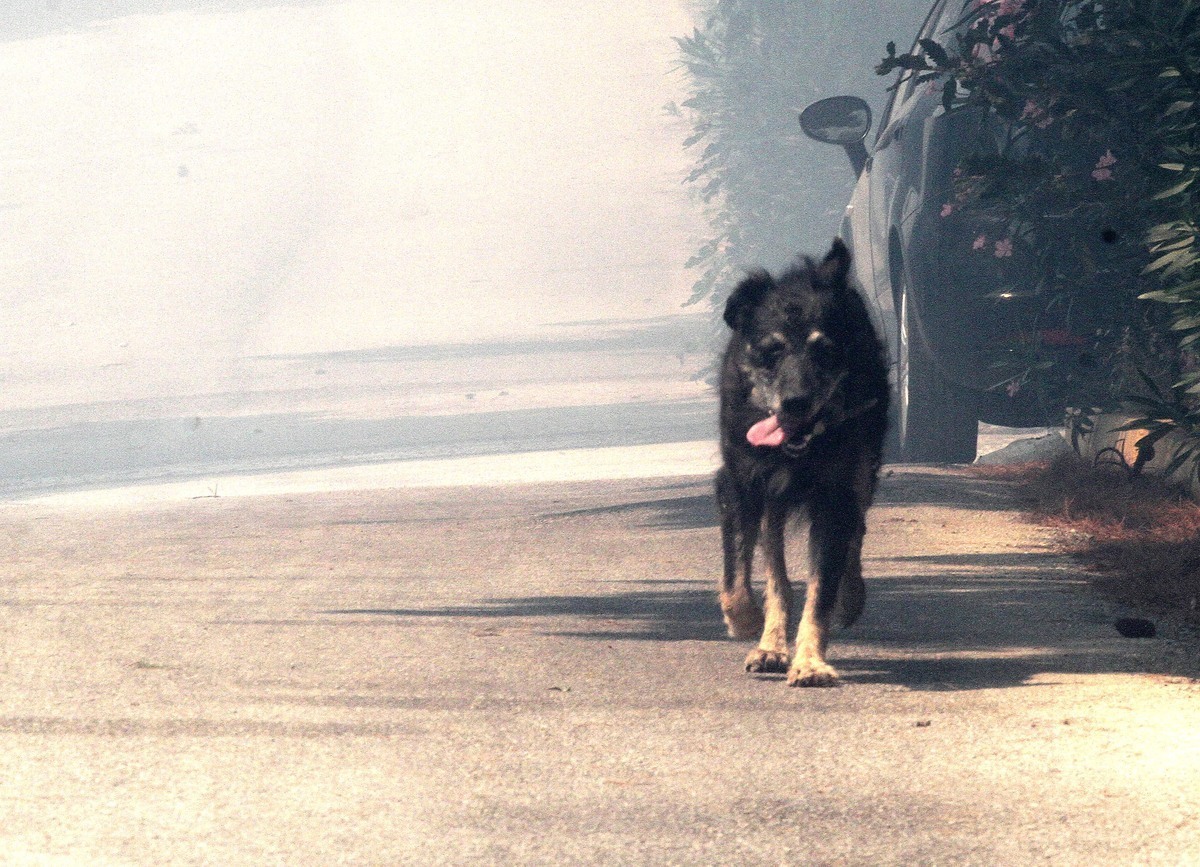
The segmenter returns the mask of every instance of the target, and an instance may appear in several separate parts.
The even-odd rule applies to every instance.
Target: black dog
[[[882,348],[860,296],[846,283],[851,256],[843,243],[837,239],[820,265],[807,258],[776,279],[764,271],[753,272],[730,294],[723,318],[734,331],[723,360],[720,385],[722,466],[716,478],[724,551],[724,571],[719,598],[730,636],[749,639],[761,631],[759,646],[745,659],[747,671],[787,671],[790,686],[835,686],[838,673],[824,660],[829,624],[835,608],[843,625],[851,625],[862,612],[866,595],[861,573],[861,550],[866,512],[873,497],[886,428],[889,389]],[[793,621],[793,596],[785,565],[784,530],[790,512],[806,507],[810,526],[810,577],[794,655],[789,664],[788,637]],[[765,616],[751,593],[751,575],[755,548],[760,539],[766,575]]]

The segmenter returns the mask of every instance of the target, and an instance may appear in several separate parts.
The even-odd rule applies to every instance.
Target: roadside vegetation
[[[702,26],[677,42],[691,97],[672,109],[690,121],[693,132],[684,144],[698,156],[688,181],[707,210],[713,233],[688,263],[698,271],[692,301],[718,306],[745,266],[779,266],[799,249],[821,250],[840,220],[852,181],[839,153],[804,140],[796,124],[796,111],[815,99],[837,93],[863,93],[879,113],[886,90],[868,74],[877,57],[875,72],[940,94],[946,109],[972,119],[968,157],[956,168],[953,195],[942,207],[942,218],[962,226],[963,254],[994,274],[996,299],[1025,295],[1046,324],[1022,331],[994,349],[995,389],[1026,398],[1084,433],[1099,412],[1128,412],[1139,417],[1151,444],[1172,431],[1182,432],[1179,460],[1200,467],[1200,0],[962,0],[962,19],[952,33],[898,54],[929,6],[892,1],[851,8],[842,3],[766,0],[713,0],[699,6]]]
[[[971,469],[978,476],[1014,482],[1021,504],[1033,521],[1057,530],[1064,547],[1092,571],[1096,585],[1120,601],[1199,625],[1200,615],[1200,507],[1183,492],[1155,476],[1136,474],[1116,465],[1094,467],[1070,456],[1050,463],[1009,466],[978,466]]]
[[[1061,406],[1072,437],[1091,432],[1096,416],[1107,411],[1134,416],[1127,428],[1149,431],[1136,443],[1145,455],[1168,434],[1175,445],[1164,476],[1200,478],[1200,0],[967,0],[955,51],[931,42],[899,55],[892,44],[877,71],[939,91],[946,110],[972,113],[980,145],[955,171],[954,198],[944,205],[943,216],[988,226],[988,234],[963,240],[982,252],[1003,247],[1003,263],[1017,280],[996,290],[1032,293],[1049,317],[1065,310],[1079,341],[1074,363],[1055,363],[1061,348],[1027,341],[1003,347],[995,361],[1000,388],[1038,390],[1043,402]],[[1200,509],[1185,491],[1132,465],[1093,466],[1066,458],[1050,465],[979,471],[1018,480],[1031,518],[1059,530],[1065,546],[1094,571],[1097,585],[1123,601],[1195,622],[1200,618]]]
[[[1042,405],[1060,407],[1070,424],[1086,431],[1098,412],[1127,412],[1140,417],[1132,426],[1148,429],[1147,446],[1176,431],[1178,462],[1200,471],[1200,173],[1200,0],[968,0],[950,49],[929,39],[903,55],[891,43],[877,71],[940,93],[945,111],[962,113],[974,120],[972,150],[955,171],[954,197],[943,205],[942,217],[974,227],[961,240],[998,271],[996,293],[1029,295],[1048,321],[1067,322],[1067,328],[999,347],[994,360],[997,386],[1011,393],[1034,391]],[[1062,359],[1063,337],[1076,349],[1072,359]]]
[[[843,153],[805,138],[797,121],[800,110],[817,99],[839,93],[862,93],[879,113],[887,95],[872,71],[882,45],[897,32],[914,34],[927,10],[909,0],[879,0],[873,3],[847,4],[838,0],[710,0],[699,5],[694,33],[677,39],[679,64],[690,98],[666,110],[687,120],[692,132],[683,144],[697,156],[694,168],[686,180],[704,208],[712,231],[687,264],[698,273],[689,304],[710,304],[717,330],[726,293],[752,265],[776,269],[792,260],[798,251],[823,253],[838,228],[855,179]]]

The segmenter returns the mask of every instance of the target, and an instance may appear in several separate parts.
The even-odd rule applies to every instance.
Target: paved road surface
[[[1111,627],[1112,610],[1089,593],[1072,563],[1050,551],[1045,532],[1019,522],[1001,486],[943,470],[898,467],[884,482],[867,541],[868,612],[832,649],[846,684],[833,690],[789,690],[778,676],[749,676],[739,669],[746,646],[724,639],[714,598],[718,543],[707,479],[695,478],[204,499],[89,510],[26,504],[0,508],[0,781],[0,864],[1033,864],[1200,864],[1200,696],[1172,642],[1122,640]]]

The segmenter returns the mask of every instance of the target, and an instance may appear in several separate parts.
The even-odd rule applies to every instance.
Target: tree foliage
[[[690,303],[706,301],[718,306],[747,267],[779,267],[800,252],[822,253],[836,232],[854,179],[840,150],[805,139],[798,126],[798,112],[812,100],[838,93],[865,93],[879,106],[885,93],[869,73],[878,43],[900,22],[908,22],[915,32],[921,5],[891,0],[875,4],[847,4],[830,0],[717,0],[708,4],[703,25],[677,41],[681,66],[691,94],[681,107],[693,130],[683,145],[697,153],[696,164],[687,179],[705,207],[713,232],[687,264],[699,272]]]

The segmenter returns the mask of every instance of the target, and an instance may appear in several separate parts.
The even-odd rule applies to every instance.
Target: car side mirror
[[[871,126],[872,116],[870,107],[863,99],[853,96],[836,96],[820,100],[809,105],[800,113],[799,120],[802,129],[806,135],[820,142],[839,145],[845,149],[856,175],[862,174],[868,156],[863,142]]]

